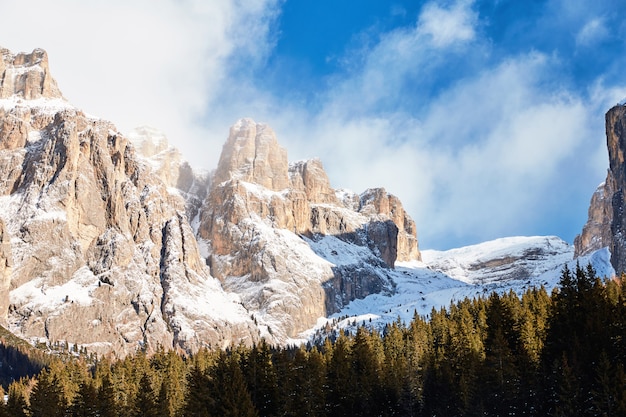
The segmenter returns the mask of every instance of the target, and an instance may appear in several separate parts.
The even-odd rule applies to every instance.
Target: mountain
[[[236,340],[257,340],[257,328],[237,297],[224,291],[219,281],[212,277],[199,252],[193,231],[187,220],[185,201],[181,196],[170,192],[167,185],[144,159],[137,157],[135,148],[111,123],[88,116],[65,101],[50,76],[45,52],[37,49],[31,54],[14,54],[2,49],[0,119],[0,170],[5,174],[0,186],[0,210],[2,214],[3,300],[0,316],[12,332],[31,340],[53,341],[64,340],[82,345],[92,351],[122,356],[139,348],[155,349],[158,345],[192,351],[204,345],[225,346]]]
[[[357,193],[332,187],[320,159],[291,162],[270,126],[247,119],[238,120],[230,130],[214,172],[200,172],[191,167],[163,133],[144,126],[124,135],[111,123],[86,114],[66,101],[50,74],[45,50],[16,54],[0,48],[0,171],[4,174],[0,184],[0,320],[11,332],[32,342],[68,342],[100,354],[122,357],[140,348],[150,353],[160,347],[193,353],[203,346],[220,348],[239,343],[252,344],[263,338],[278,345],[308,340],[330,321],[339,324],[346,316],[372,319],[373,326],[426,313],[459,297],[481,295],[488,291],[519,291],[532,285],[555,286],[563,263],[572,260],[573,248],[556,237],[509,238],[445,252],[420,251],[416,226],[399,199],[380,187]],[[612,275],[607,249],[587,246],[583,260],[590,260],[601,274]]]
[[[575,238],[575,256],[581,256],[603,247],[608,247],[611,252],[611,264],[618,274],[626,271],[626,196],[624,192],[626,185],[626,164],[625,160],[626,144],[626,104],[617,104],[606,113],[605,120],[607,144],[609,156],[609,167],[606,180],[597,189],[592,197],[589,210],[589,218],[580,235]]]
[[[410,323],[414,315],[429,316],[433,308],[440,309],[465,298],[486,297],[493,292],[503,293],[513,291],[519,295],[531,288],[544,287],[549,292],[558,285],[564,264],[574,271],[578,262],[582,267],[591,264],[599,277],[610,277],[615,274],[610,262],[610,254],[607,247],[578,258],[573,258],[574,247],[555,236],[534,236],[530,237],[509,237],[446,251],[422,250],[423,261],[398,262],[392,274],[394,285],[394,295],[375,294],[352,302],[339,312],[319,321],[315,327],[302,335],[303,340],[316,339],[326,336],[329,330],[342,329],[355,332],[356,327],[363,324],[383,330],[386,324],[399,320],[405,323]]]

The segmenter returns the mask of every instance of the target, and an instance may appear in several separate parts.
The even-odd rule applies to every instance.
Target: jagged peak
[[[288,187],[289,183],[287,150],[279,145],[274,132],[267,124],[257,123],[248,117],[239,120],[231,127],[229,136],[223,147],[219,162],[215,174],[215,183],[221,183],[233,179],[249,182],[260,185],[271,190],[279,191]]]
[[[52,99],[64,99],[55,81],[50,74],[47,54],[45,50],[39,48],[35,49],[30,53],[21,52],[16,54],[5,48],[0,48],[0,53],[3,57],[0,61],[0,99],[6,99],[14,96],[27,100],[34,100],[43,98]]]
[[[170,148],[169,142],[165,133],[158,129],[150,126],[140,126],[133,129],[126,135],[136,148],[141,155],[148,158],[152,157]]]

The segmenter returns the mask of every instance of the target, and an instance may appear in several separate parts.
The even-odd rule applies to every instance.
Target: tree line
[[[550,294],[543,288],[530,289],[520,296],[512,292],[459,302],[431,312],[428,319],[415,314],[411,323],[395,322],[378,331],[361,327],[351,334],[341,332],[317,345],[286,348],[270,346],[264,342],[251,346],[240,345],[225,351],[202,350],[190,357],[162,350],[149,357],[141,352],[115,362],[101,359],[92,363],[82,358],[52,360],[38,375],[12,382],[7,389],[7,403],[0,405],[0,416],[146,416],[440,416],[600,416],[626,416],[626,294],[622,279],[600,280],[591,266],[584,268],[577,266],[575,270],[562,269],[559,289]]]

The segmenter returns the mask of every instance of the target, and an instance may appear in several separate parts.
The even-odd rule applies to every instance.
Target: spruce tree
[[[32,417],[62,417],[65,412],[65,407],[59,381],[48,371],[44,370],[39,375],[30,397],[30,410]]]
[[[133,415],[137,417],[158,417],[157,397],[152,386],[152,382],[148,374],[144,373],[140,380],[137,394],[134,402]]]
[[[12,382],[9,386],[6,408],[7,415],[14,417],[28,417],[30,414],[28,410],[28,405],[26,399],[27,397],[25,383],[23,380]]]
[[[210,373],[210,386],[212,395],[215,401],[215,408],[209,410],[212,416],[229,417],[257,417],[258,414],[251,399],[239,364],[235,355],[230,355],[222,353]]]
[[[209,379],[198,363],[195,363],[188,375],[187,380],[187,384],[188,388],[183,409],[183,415],[190,417],[208,417],[212,415],[211,411],[215,409],[215,404],[210,392]]]
[[[97,391],[91,382],[83,382],[80,386],[78,392],[70,409],[69,415],[72,417],[100,417],[101,415],[98,409],[98,404]]]

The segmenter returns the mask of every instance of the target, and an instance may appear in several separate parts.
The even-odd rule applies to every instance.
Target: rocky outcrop
[[[580,257],[591,253],[603,248],[612,246],[612,237],[611,226],[613,215],[612,198],[614,194],[613,183],[609,173],[608,181],[600,184],[592,196],[588,213],[588,219],[583,228],[582,233],[575,238],[574,243],[575,250],[574,257]]]
[[[287,151],[279,146],[274,133],[267,125],[256,123],[249,119],[242,119],[231,128],[229,136],[223,148],[215,175],[214,181],[217,185],[230,180],[236,180],[256,184],[272,191],[279,191],[289,187]]]
[[[609,159],[609,167],[606,180],[598,188],[592,197],[589,210],[589,218],[580,235],[575,238],[575,256],[581,256],[603,247],[608,247],[611,253],[611,263],[617,274],[626,272],[626,197],[625,193],[626,185],[626,164],[625,160],[626,146],[626,105],[620,104],[610,109],[606,114],[605,119],[606,134]]]
[[[3,82],[0,86],[4,99],[0,101],[0,169],[4,174],[0,184],[0,236],[0,288],[10,288],[7,304],[7,291],[0,293],[0,317],[5,317],[10,329],[24,338],[53,342],[63,340],[79,344],[95,352],[122,356],[139,348],[150,351],[160,346],[194,351],[203,346],[224,346],[241,341],[254,342],[258,337],[258,330],[236,296],[226,294],[217,280],[210,276],[188,221],[184,199],[168,189],[174,168],[170,164],[168,174],[138,157],[133,146],[111,123],[90,117],[63,101],[54,81],[49,76],[45,52],[37,50],[29,55],[12,55],[4,50]],[[176,181],[181,185],[184,170],[179,163]]]
[[[149,164],[153,171],[163,182],[171,193],[181,197],[184,202],[188,219],[193,220],[199,213],[200,208],[207,195],[210,184],[210,177],[208,173],[195,171],[183,157],[179,150],[169,144],[167,137],[160,131],[151,127],[143,126],[132,130],[128,136],[139,154]]]
[[[2,56],[0,62],[0,99],[5,99],[11,97],[18,97],[29,100],[41,98],[62,98],[61,93],[55,81],[50,74],[47,53],[41,49],[36,49],[31,53],[26,53],[12,54],[8,49],[0,48],[0,53]]]
[[[247,309],[262,312],[255,319],[282,333],[282,337],[292,337],[313,325],[319,317],[335,312],[352,300],[383,291],[391,291],[392,283],[383,270],[393,267],[396,260],[420,259],[414,223],[403,209],[399,200],[382,189],[371,189],[361,195],[333,189],[320,161],[316,159],[288,164],[287,153],[278,143],[274,133],[268,126],[244,118],[234,125],[225,144],[212,182],[213,186],[202,209],[198,235],[206,245],[212,275],[223,280],[225,288],[241,295]],[[326,259],[324,250],[315,250],[326,243],[325,237],[333,237],[335,259]],[[290,325],[281,324],[281,317],[293,317]]]
[[[626,146],[626,105],[618,105],[609,110],[606,115],[606,129],[607,143],[609,154],[609,170],[606,183],[610,185],[613,189],[612,202],[612,216],[611,225],[612,243],[610,247],[611,251],[611,262],[616,272],[619,274],[626,271],[626,189],[626,164],[625,160]]]
[[[13,332],[32,341],[76,343],[95,353],[122,356],[141,348],[149,352],[159,346],[193,353],[203,346],[224,348],[234,343],[254,343],[262,337],[273,343],[283,343],[314,325],[318,318],[338,311],[353,299],[394,291],[393,268],[396,261],[420,258],[414,225],[397,198],[378,188],[359,195],[333,189],[320,161],[316,159],[289,164],[286,153],[269,127],[244,118],[232,127],[214,175],[197,174],[158,130],[144,127],[124,136],[111,123],[86,115],[66,102],[50,74],[46,53],[39,49],[30,54],[15,54],[3,49],[0,67],[0,243],[0,320]]]
[[[10,242],[10,237],[4,222],[0,218],[0,321],[2,325],[6,325],[9,303],[9,292],[11,279],[12,265],[13,264],[11,247]]]

